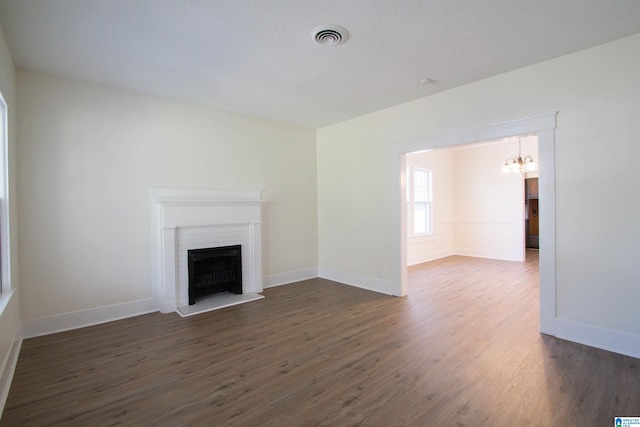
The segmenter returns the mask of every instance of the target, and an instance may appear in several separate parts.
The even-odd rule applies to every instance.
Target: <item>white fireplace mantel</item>
[[[154,295],[160,311],[166,313],[175,311],[186,299],[186,289],[183,282],[186,274],[185,267],[179,260],[185,258],[187,249],[193,249],[238,244],[242,244],[243,272],[243,292],[262,292],[261,231],[261,192],[256,190],[185,189],[181,188],[150,188],[152,216],[152,283]]]

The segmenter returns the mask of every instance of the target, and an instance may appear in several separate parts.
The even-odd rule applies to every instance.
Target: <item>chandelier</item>
[[[538,164],[534,161],[530,155],[528,155],[523,158],[521,154],[521,142],[520,137],[518,140],[519,148],[517,156],[511,158],[507,158],[503,166],[502,167],[502,171],[506,173],[511,172],[523,173],[528,172],[533,172],[538,171]]]

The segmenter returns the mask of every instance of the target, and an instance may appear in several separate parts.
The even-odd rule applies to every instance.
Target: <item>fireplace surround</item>
[[[189,302],[188,289],[188,251],[212,247],[220,247],[236,245],[241,246],[242,280],[242,293],[262,293],[261,220],[261,192],[256,190],[185,189],[181,188],[151,188],[150,193],[152,216],[152,282],[154,295],[160,312],[167,313],[177,311],[182,314],[178,308],[187,307]]]

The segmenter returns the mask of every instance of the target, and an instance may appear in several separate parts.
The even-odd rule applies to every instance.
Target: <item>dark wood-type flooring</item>
[[[406,298],[394,298],[320,279],[267,289],[263,300],[190,317],[156,313],[24,341],[1,424],[17,426],[360,426],[610,426],[614,416],[640,416],[640,360],[548,337],[538,333],[538,265],[535,251],[525,263],[451,257],[409,268],[410,292]]]

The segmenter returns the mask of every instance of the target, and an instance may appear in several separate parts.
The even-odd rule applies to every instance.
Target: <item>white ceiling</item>
[[[17,67],[95,82],[313,128],[317,128],[509,71],[640,32],[640,0],[225,0],[0,0],[0,21]],[[309,32],[320,24],[335,24],[345,27],[351,35],[346,43],[332,47],[315,45]],[[433,79],[433,83],[420,85],[421,78]]]

